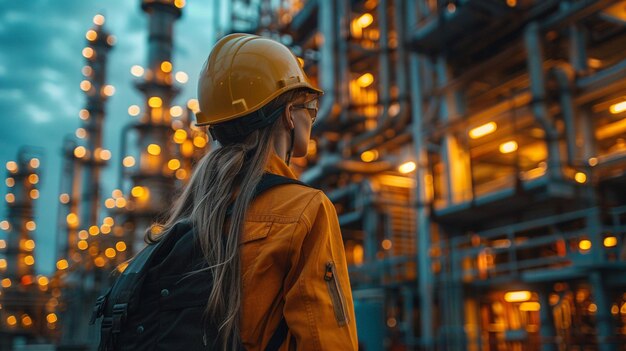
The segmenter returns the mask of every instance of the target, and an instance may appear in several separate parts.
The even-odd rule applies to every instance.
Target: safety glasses
[[[318,110],[318,99],[316,98],[306,102],[305,102],[301,104],[296,104],[292,105],[292,108],[297,109],[306,109],[308,110],[311,117],[312,124],[313,123],[314,123],[316,119]]]

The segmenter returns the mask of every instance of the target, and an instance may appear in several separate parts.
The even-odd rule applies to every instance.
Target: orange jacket
[[[262,193],[250,205],[240,246],[242,265],[243,291],[241,325],[241,337],[246,350],[264,350],[284,314],[289,329],[288,337],[279,350],[357,350],[357,335],[352,297],[343,243],[336,212],[332,203],[321,191],[295,184],[287,184]],[[296,179],[291,169],[276,155],[272,155],[266,168],[268,172]]]

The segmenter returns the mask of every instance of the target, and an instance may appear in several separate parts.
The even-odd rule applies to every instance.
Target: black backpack
[[[96,300],[90,322],[92,324],[103,315],[99,351],[120,350],[183,350],[187,351],[200,350],[213,350],[218,330],[215,326],[205,324],[203,318],[206,305],[212,286],[211,272],[207,270],[187,276],[185,273],[207,266],[203,256],[195,244],[195,234],[190,221],[182,221],[175,224],[164,239],[155,244],[148,245],[137,254],[107,292]],[[307,185],[296,180],[273,174],[265,173],[255,190],[254,197],[275,186],[286,184],[294,184]],[[266,351],[276,351],[286,338],[288,329],[284,317],[267,345]]]

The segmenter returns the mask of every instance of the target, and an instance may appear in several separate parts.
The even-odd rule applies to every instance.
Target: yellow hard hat
[[[323,95],[323,91],[313,86],[294,54],[284,45],[273,40],[255,35],[238,33],[226,36],[218,41],[212,50],[200,74],[198,85],[199,112],[196,113],[197,125],[212,125],[234,120],[258,110],[283,93],[297,88],[307,88],[316,93]]]

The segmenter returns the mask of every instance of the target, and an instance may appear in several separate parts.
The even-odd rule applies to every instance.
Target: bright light
[[[105,161],[110,159],[111,158],[111,154],[110,150],[107,150],[105,149],[100,151],[100,158]]]
[[[13,203],[15,200],[15,195],[11,193],[9,193],[5,195],[5,199],[7,203]]]
[[[145,71],[144,68],[138,65],[133,65],[130,71],[132,75],[136,77],[142,77]]]
[[[89,246],[87,242],[88,241],[83,240],[79,240],[81,241],[78,241],[77,246],[80,250],[86,250]]]
[[[22,324],[27,327],[32,325],[32,320],[30,316],[26,315],[25,314],[22,318]]]
[[[103,224],[100,228],[101,233],[106,235],[110,233],[111,231],[111,227]]]
[[[362,75],[357,79],[357,83],[360,87],[364,88],[367,87],[373,83],[374,79],[373,75],[370,73],[366,73]]]
[[[71,227],[73,227],[77,226],[78,222],[78,217],[75,213],[71,213],[66,216],[66,220],[67,224]]]
[[[189,99],[187,103],[187,107],[195,113],[195,112],[199,111],[199,104],[197,99]]]
[[[178,106],[173,106],[170,108],[170,112],[171,116],[175,117],[179,117],[181,116],[183,111],[182,107]]]
[[[90,235],[94,236],[100,234],[99,227],[95,225],[93,225],[89,227],[88,231]]]
[[[126,156],[123,160],[123,165],[126,167],[131,167],[135,165],[135,161],[134,157],[130,156]]]
[[[131,105],[130,107],[129,105],[128,111],[129,115],[133,116],[137,116],[140,112],[140,107],[137,105]]]
[[[89,111],[85,109],[81,109],[79,113],[79,118],[82,120],[86,120],[88,119],[90,115]]]
[[[84,66],[81,71],[82,72],[84,76],[88,77],[92,75],[93,74],[93,70],[92,67],[88,66]]]
[[[5,249],[6,247],[6,241],[2,239],[0,239],[0,249]]]
[[[594,167],[595,166],[598,164],[598,159],[594,157],[590,158],[589,158],[588,162],[590,166]]]
[[[579,242],[579,249],[583,251],[589,250],[592,246],[592,244],[590,240],[584,239]]]
[[[90,90],[92,86],[90,81],[86,80],[82,80],[80,84],[80,89],[86,92]]]
[[[42,276],[37,279],[38,284],[42,286],[47,286],[49,283],[49,279],[47,278],[48,277]]]
[[[588,311],[591,313],[595,313],[597,310],[597,305],[592,303],[588,306]]]
[[[181,168],[175,172],[175,177],[180,180],[182,180],[186,178],[187,177],[187,173],[185,169]]]
[[[153,108],[160,108],[162,105],[162,100],[160,97],[154,96],[152,97],[150,97],[148,101],[149,106]]]
[[[529,291],[513,291],[505,293],[504,297],[505,301],[510,302],[521,302],[528,301],[531,297],[531,292]]]
[[[369,26],[369,25],[373,23],[373,16],[369,13],[365,13],[357,19],[357,23],[361,28],[365,28]]]
[[[175,74],[175,78],[179,83],[183,84],[187,83],[188,79],[188,76],[185,72],[181,71],[180,71]]]
[[[92,30],[88,30],[85,36],[87,40],[91,41],[95,41],[96,40],[98,35],[96,31]]]
[[[114,95],[115,91],[115,87],[111,85],[106,85],[102,90],[104,95],[110,97]]]
[[[125,207],[126,205],[126,200],[122,197],[115,199],[115,203],[116,207],[121,208]]]
[[[37,189],[33,189],[31,190],[30,190],[29,194],[32,200],[33,199],[38,199],[39,197],[39,190]]]
[[[8,187],[13,187],[15,184],[15,180],[13,179],[15,178],[9,177],[7,178],[6,178],[5,182]]]
[[[617,244],[617,238],[614,236],[609,236],[605,238],[604,239],[604,246],[607,247],[615,247]]]
[[[35,248],[35,244],[34,240],[30,239],[29,239],[24,242],[24,249],[27,251],[31,251]]]
[[[32,184],[37,184],[39,182],[39,178],[37,174],[30,174],[28,178],[28,181]]]
[[[515,7],[517,4],[517,0],[507,0],[506,2],[509,7]]]
[[[31,221],[27,221],[25,225],[26,229],[30,231],[34,231],[36,228],[36,223],[34,221],[30,220]]]
[[[62,270],[64,270],[68,268],[68,261],[64,259],[60,259],[56,264],[57,269]]]
[[[116,37],[112,35],[109,35],[107,38],[107,44],[111,45],[112,46],[114,45],[116,41]]]
[[[94,54],[94,50],[93,49],[89,47],[85,47],[82,51],[82,54],[85,58],[90,59],[92,58]]]
[[[10,227],[10,225],[8,221],[6,220],[4,220],[0,222],[0,229],[5,230],[5,231],[9,229]]]
[[[59,201],[64,204],[66,204],[68,203],[70,199],[69,194],[65,193],[64,193],[59,196]]]
[[[6,169],[12,173],[13,173],[17,172],[18,168],[18,166],[16,162],[14,161],[10,161],[6,163]]]
[[[406,174],[412,172],[416,169],[416,165],[414,162],[410,161],[400,165],[398,169],[400,173]]]
[[[147,148],[147,152],[152,155],[156,156],[160,154],[161,152],[161,148],[159,145],[155,144],[149,144]]]
[[[84,139],[87,135],[87,133],[85,129],[83,128],[77,128],[75,134],[77,138]]]
[[[58,319],[55,313],[49,313],[46,317],[47,322],[52,324],[53,323],[57,322]]]
[[[112,195],[115,199],[116,198],[123,196],[123,194],[121,190],[119,189],[115,189],[112,191]]]
[[[4,278],[3,280],[2,278],[1,284],[3,288],[7,288],[11,286],[12,284],[11,280],[8,278]]]
[[[581,183],[581,184],[586,182],[587,178],[586,174],[581,172],[577,172],[575,175],[575,178],[576,182]]]
[[[84,157],[86,155],[86,151],[85,147],[81,146],[79,146],[74,149],[74,153],[75,157],[80,158]]]
[[[114,258],[116,256],[117,252],[112,248],[107,248],[105,251],[105,256],[109,258]]]
[[[111,198],[110,198],[106,200],[105,201],[105,207],[110,209],[114,207],[115,207],[115,200]]]
[[[365,162],[371,162],[377,159],[378,157],[378,151],[376,150],[370,150],[363,152],[361,155],[361,160]]]
[[[28,255],[24,257],[24,263],[29,266],[33,265],[35,262],[34,257],[32,255]]]
[[[180,161],[177,159],[172,159],[168,161],[168,167],[169,169],[174,171],[181,167],[180,166]]]
[[[609,110],[612,114],[616,114],[626,111],[626,101],[622,101],[622,102],[614,104],[610,106]]]
[[[172,66],[171,62],[167,61],[163,61],[160,66],[161,70],[166,73],[168,73],[172,71]]]
[[[381,244],[381,245],[384,250],[388,250],[391,249],[392,245],[392,244],[391,240],[387,239],[384,239]]]
[[[183,8],[185,5],[185,0],[175,0],[174,3],[174,5],[178,8]]]
[[[497,128],[497,126],[495,122],[490,122],[488,123],[480,126],[473,129],[469,132],[469,136],[473,139],[477,139],[484,136],[494,132]]]
[[[0,259],[0,269],[4,270],[7,266],[7,263],[6,259]]]
[[[96,257],[94,260],[94,264],[98,267],[103,267],[105,265],[105,261],[104,258],[100,257]]]
[[[111,217],[106,217],[103,219],[103,223],[107,225],[108,226],[112,226],[114,223],[114,219]]]
[[[82,240],[87,240],[89,236],[89,233],[85,230],[80,230],[78,234],[78,238]]]
[[[501,153],[505,154],[513,152],[517,150],[518,146],[517,142],[513,141],[509,141],[504,143],[499,146],[499,149]]]
[[[202,148],[206,146],[206,142],[205,138],[200,136],[195,136],[193,140],[193,144],[198,148]]]
[[[178,129],[174,134],[173,139],[176,143],[180,144],[184,142],[187,138],[187,133],[186,131],[182,129]]]
[[[126,250],[127,248],[127,247],[125,243],[126,242],[120,241],[116,243],[115,247],[117,251],[122,252]]]
[[[32,158],[29,163],[31,167],[35,169],[39,167],[40,166],[40,162],[39,159],[35,158]]]
[[[136,186],[132,188],[131,191],[132,196],[137,197],[142,197],[145,193],[145,189],[141,186]]]
[[[105,17],[103,15],[99,14],[98,14],[94,16],[93,21],[94,24],[102,26],[105,22]]]
[[[12,326],[16,324],[17,322],[17,320],[15,316],[11,315],[7,317],[7,324],[11,325]],[[10,281],[9,284],[7,287],[10,287]],[[4,286],[4,279],[3,281],[3,288]]]

